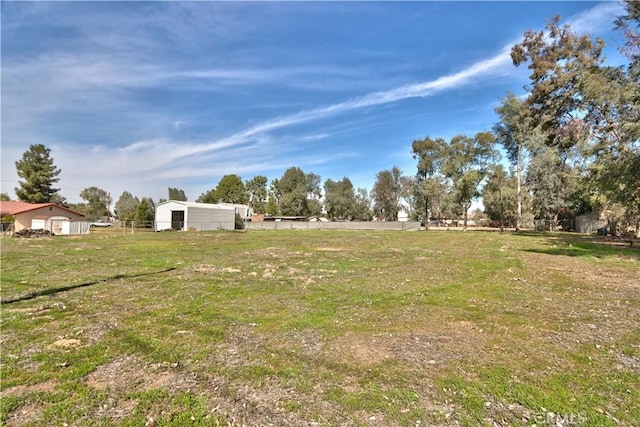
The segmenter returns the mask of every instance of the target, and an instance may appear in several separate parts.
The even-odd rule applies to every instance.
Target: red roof
[[[34,204],[25,202],[15,201],[0,201],[0,216],[11,215],[15,215],[30,211],[39,209],[50,206],[58,208],[84,217],[84,215],[78,212],[76,212],[63,206],[52,203],[42,203]]]

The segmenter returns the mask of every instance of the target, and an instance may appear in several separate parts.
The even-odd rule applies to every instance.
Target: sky
[[[222,176],[235,173],[245,181],[262,174],[270,180],[281,177],[286,169],[294,166],[333,181],[348,177],[355,187],[372,188],[378,172],[398,166],[406,176],[417,173],[410,144],[427,136],[446,138],[490,130],[497,121],[495,109],[508,92],[525,97],[529,70],[512,65],[509,52],[527,30],[539,31],[557,14],[576,31],[605,39],[607,64],[624,64],[617,50],[625,41],[613,28],[613,20],[624,11],[618,2],[540,1],[302,2],[147,2],[0,2],[1,7],[1,191],[14,198],[19,179],[14,164],[32,144],[45,144],[61,173],[55,186],[70,204],[84,202],[79,195],[84,188],[97,187],[109,192],[115,202],[125,190],[137,197],[168,198],[168,187],[183,189],[191,202],[217,185]]]

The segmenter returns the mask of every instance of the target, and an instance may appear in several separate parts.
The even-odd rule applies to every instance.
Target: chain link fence
[[[266,221],[262,222],[249,222],[245,223],[245,229],[275,230],[375,230],[398,231],[416,231],[420,230],[420,222],[400,222],[374,221],[364,222],[356,221],[334,222],[317,221],[313,222],[309,221]]]

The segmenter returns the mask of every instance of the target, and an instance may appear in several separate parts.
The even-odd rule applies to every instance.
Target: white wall
[[[235,210],[233,207],[214,204],[173,201],[168,201],[157,205],[156,210],[156,231],[172,229],[172,211],[184,211],[184,230],[194,229],[198,231],[211,230],[233,230],[235,227]]]
[[[187,229],[194,228],[199,231],[208,230],[215,230],[219,229],[228,230],[233,230],[235,227],[235,209],[231,207],[223,207],[215,205],[212,205],[212,207],[190,206],[187,211],[188,215],[185,219]]]
[[[185,220],[186,222],[187,208],[185,203],[173,201],[166,201],[168,202],[161,203],[156,206],[155,219],[155,223],[156,231],[167,230],[172,229],[172,216],[171,212],[174,211],[181,210],[185,211]]]

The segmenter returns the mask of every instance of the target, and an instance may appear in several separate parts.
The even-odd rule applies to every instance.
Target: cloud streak
[[[457,89],[490,75],[505,74],[507,67],[511,61],[509,54],[511,46],[506,46],[496,56],[480,61],[461,71],[429,81],[404,86],[385,91],[374,92],[363,96],[350,99],[346,101],[319,108],[306,110],[268,120],[245,129],[230,136],[211,143],[192,146],[180,154],[173,157],[174,160],[184,156],[197,155],[213,150],[217,150],[248,142],[259,135],[291,126],[324,119],[352,111],[369,107],[374,107],[413,98],[424,98],[445,90]]]

